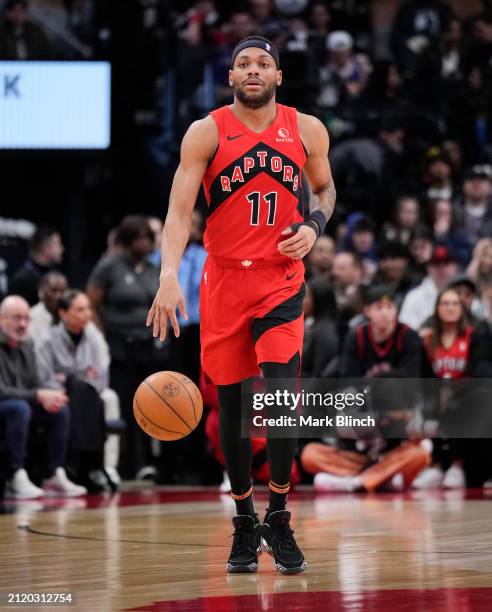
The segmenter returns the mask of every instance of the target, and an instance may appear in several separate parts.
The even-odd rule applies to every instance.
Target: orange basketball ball
[[[153,374],[146,378],[139,386],[134,396],[133,405],[134,415],[139,426],[150,436],[159,440],[170,441],[185,437],[195,429],[201,419],[203,411],[203,402],[201,394],[194,382],[184,375],[177,372],[167,371],[162,371]]]

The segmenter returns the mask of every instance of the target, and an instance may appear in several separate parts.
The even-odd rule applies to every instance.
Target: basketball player
[[[175,308],[186,318],[186,309],[177,278],[179,262],[189,236],[192,213],[202,179],[208,205],[208,218],[204,241],[208,254],[202,277],[200,309],[202,365],[206,376],[218,386],[220,409],[220,437],[237,512],[233,520],[235,531],[231,554],[226,567],[228,572],[256,572],[261,546],[273,556],[277,569],[284,573],[295,573],[306,569],[306,563],[289,527],[290,513],[285,509],[292,463],[297,443],[296,438],[267,438],[267,450],[270,467],[270,499],[263,525],[259,523],[254,507],[251,480],[251,441],[241,435],[241,382],[262,373],[265,379],[295,379],[299,372],[303,335],[304,266],[301,259],[308,253],[333,213],[336,195],[328,160],[329,138],[324,125],[317,119],[275,102],[275,93],[282,80],[278,50],[265,38],[254,36],[241,40],[233,51],[229,82],[234,92],[233,104],[213,111],[209,116],[192,124],[183,138],[180,163],[175,175],[163,235],[160,287],[149,313],[147,325],[153,324],[153,334],[164,340],[169,319],[177,337],[180,333]],[[300,212],[301,175],[304,171],[313,194],[309,218],[305,221]]]

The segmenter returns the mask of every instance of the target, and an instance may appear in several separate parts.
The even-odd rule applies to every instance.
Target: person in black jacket
[[[40,283],[42,276],[54,269],[61,263],[63,255],[64,249],[60,234],[55,228],[48,226],[40,226],[33,235],[29,243],[29,257],[23,264],[13,275],[9,284],[9,293],[21,296],[32,306],[38,302],[39,298],[38,292]]]
[[[382,375],[396,377],[419,377],[421,368],[421,342],[417,333],[398,321],[397,314],[397,307],[392,289],[384,285],[368,287],[363,297],[364,305],[364,313],[368,321],[361,324],[349,332],[345,340],[342,352],[339,373],[340,377],[362,377],[371,378]]]
[[[7,479],[6,496],[18,499],[36,498],[45,495],[67,496],[71,497],[86,494],[86,489],[73,483],[68,479],[63,466],[69,434],[69,413],[68,398],[64,391],[44,388],[41,382],[37,378],[34,352],[32,343],[26,339],[29,319],[29,307],[27,302],[19,296],[9,296],[0,303],[0,423],[3,425],[7,459],[6,472]],[[43,477],[43,490],[32,483],[25,469],[26,455],[30,421],[41,426],[47,431]]]

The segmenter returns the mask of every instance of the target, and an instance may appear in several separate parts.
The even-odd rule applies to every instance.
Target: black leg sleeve
[[[219,428],[221,445],[231,486],[232,492],[239,495],[247,492],[251,485],[251,469],[252,457],[251,442],[249,437],[241,437],[241,383],[218,386],[218,392],[220,409],[219,414]]]
[[[269,437],[267,431],[267,451],[270,468],[270,479],[277,485],[284,485],[290,482],[291,469],[297,445],[297,436],[293,435],[293,429],[288,428],[289,437]],[[293,391],[295,390],[300,362],[300,357],[297,352],[287,364],[268,362],[262,363],[261,367],[265,380],[268,392],[275,392],[279,387],[278,382],[274,379],[285,379],[280,390],[284,391],[285,385],[288,379],[288,390]],[[270,406],[268,409],[268,417],[277,417],[287,414],[284,406]]]

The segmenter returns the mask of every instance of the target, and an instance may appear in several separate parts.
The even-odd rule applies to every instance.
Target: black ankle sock
[[[255,516],[255,510],[253,498],[252,493],[249,496],[243,499],[234,499],[235,502],[237,515],[248,515]]]
[[[271,513],[277,511],[285,510],[287,502],[287,493],[280,494],[270,490],[269,505],[268,513]]]
[[[273,513],[273,512],[285,510],[286,508],[288,494],[290,487],[290,483],[283,485],[279,485],[275,483],[270,480],[269,485],[269,507],[266,512],[265,521],[267,521],[269,514]]]

